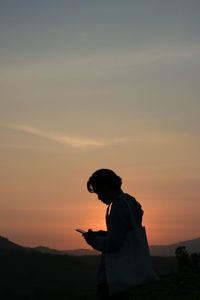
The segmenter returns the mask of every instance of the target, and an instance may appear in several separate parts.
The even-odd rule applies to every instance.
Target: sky
[[[200,161],[199,157],[200,135],[200,98],[200,2],[196,0],[144,0],[64,0],[34,0],[0,1],[0,88],[1,92],[0,103],[0,234],[19,244],[30,247],[41,245],[59,249],[89,248],[75,229],[105,229],[105,214],[106,206],[100,202],[95,194],[88,193],[86,186],[87,180],[96,169],[107,168],[114,170],[123,180],[123,190],[136,198],[142,205],[144,212],[143,224],[146,228],[150,245],[163,245],[200,237],[200,201]]]

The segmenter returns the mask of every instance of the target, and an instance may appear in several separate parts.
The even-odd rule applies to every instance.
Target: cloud
[[[90,139],[82,138],[67,136],[54,136],[52,139],[60,143],[67,144],[68,144],[74,147],[79,147],[96,146],[105,146],[106,144],[104,142],[96,140]]]
[[[16,130],[28,133],[34,135],[42,137],[47,139],[52,140],[61,144],[65,144],[75,148],[92,147],[99,147],[104,146],[107,144],[103,142],[98,140],[80,137],[72,136],[68,136],[58,135],[51,133],[32,127],[24,125],[7,125],[9,126],[5,126],[5,127]]]
[[[177,147],[183,144],[188,143],[188,137],[184,135],[178,138],[176,134],[170,134],[166,132],[164,133],[159,131],[152,133],[149,132],[148,135],[144,133],[140,133],[139,136],[129,137],[119,137],[107,138],[103,140],[89,138],[77,136],[72,136],[57,134],[50,132],[45,131],[31,126],[23,125],[15,125],[12,124],[8,125],[0,126],[2,127],[19,131],[27,133],[32,135],[39,136],[57,143],[67,145],[74,148],[78,148],[105,147],[124,144],[129,143],[138,143],[147,144],[155,144],[156,143],[162,145],[167,143],[167,145],[173,142],[174,147],[177,146]],[[22,145],[16,146],[14,147],[20,148]],[[192,142],[190,139],[190,144]]]

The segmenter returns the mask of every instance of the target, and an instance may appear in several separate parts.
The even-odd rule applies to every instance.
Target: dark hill
[[[94,289],[97,266],[99,262],[99,256],[83,257],[73,257],[65,255],[58,255],[46,254],[31,250],[27,251],[27,250],[0,249],[0,266],[1,270],[0,274],[1,290],[1,299],[36,299],[74,299],[73,296],[78,296],[87,291]]]
[[[16,249],[21,250],[19,249],[23,250],[23,249],[25,250],[26,248],[12,242],[8,239],[4,237],[0,236],[0,249]]]
[[[53,254],[76,256],[85,256],[98,255],[101,253],[97,251],[90,249],[84,249],[64,250],[59,250],[46,247],[42,246],[35,247],[33,248],[27,247],[23,247],[10,241],[10,240],[4,237],[0,236],[0,249],[9,249],[34,250],[42,253]],[[169,245],[154,245],[150,246],[150,252],[152,256],[173,256],[175,255],[175,251],[178,246],[186,246],[186,248],[189,253],[190,254],[194,252],[200,253],[200,238],[195,238],[197,239],[188,240],[176,243]]]

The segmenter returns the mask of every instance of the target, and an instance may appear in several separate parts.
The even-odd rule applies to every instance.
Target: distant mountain
[[[197,239],[188,240],[168,245],[154,245],[150,246],[150,252],[152,256],[175,256],[175,251],[178,246],[186,246],[186,248],[189,253],[196,252],[200,253],[200,238],[195,238]],[[51,249],[47,247],[43,247],[41,246],[34,248],[34,249],[40,252],[54,254],[66,254],[72,256],[96,255],[100,255],[100,252],[95,250],[89,249],[83,249],[65,250],[61,250]]]
[[[101,253],[95,250],[89,249],[83,249],[65,250],[59,250],[46,247],[42,246],[40,246],[33,248],[33,249],[42,253],[55,254],[65,255],[76,256],[86,256],[97,255]]]
[[[32,248],[37,251],[42,253],[53,254],[64,254],[63,252],[65,251],[55,249],[42,246],[39,246]]]
[[[95,250],[89,249],[85,249],[63,250],[59,250],[46,247],[42,246],[34,247],[35,248],[25,247],[21,246],[12,242],[8,239],[4,237],[0,236],[0,249],[7,249],[30,250],[34,250],[41,253],[54,254],[64,255],[75,256],[84,256],[99,255],[100,253],[101,252]],[[177,247],[181,246],[185,246],[187,250],[190,254],[194,252],[200,253],[200,238],[195,238],[197,239],[188,240],[168,245],[151,245],[150,248],[150,252],[152,256],[175,256],[175,251]]]
[[[99,255],[100,253],[99,251],[90,249],[76,249],[72,250],[65,250],[66,254],[73,256],[88,256],[95,255]]]
[[[194,252],[200,253],[200,238],[195,238],[197,239],[188,240],[179,242],[174,244],[166,245],[154,245],[150,246],[150,252],[152,256],[174,256],[176,248],[180,246],[185,246],[189,254],[190,254]]]

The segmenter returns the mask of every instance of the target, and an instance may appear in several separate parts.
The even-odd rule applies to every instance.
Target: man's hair
[[[99,190],[103,186],[105,185],[111,188],[116,189],[120,189],[122,184],[122,179],[111,170],[109,169],[100,169],[96,171],[95,171],[89,179],[87,183],[87,187],[88,191],[92,193]]]

